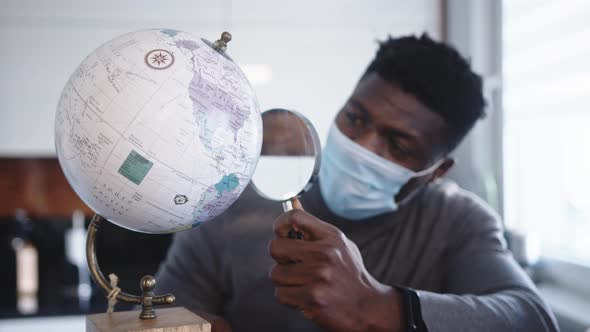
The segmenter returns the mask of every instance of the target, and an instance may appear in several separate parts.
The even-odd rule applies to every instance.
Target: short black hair
[[[484,116],[485,102],[482,90],[482,80],[480,76],[472,71],[468,62],[453,48],[444,43],[435,41],[425,34],[419,37],[413,36],[406,36],[398,38],[390,37],[381,43],[375,57],[366,70],[363,77],[370,73],[375,72],[383,79],[397,85],[404,91],[414,96],[432,111],[441,115],[449,127],[448,152],[452,151],[461,141],[474,125],[476,121]]]

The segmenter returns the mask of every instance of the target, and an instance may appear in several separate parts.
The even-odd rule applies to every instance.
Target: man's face
[[[341,132],[360,145],[382,157],[412,170],[417,171],[423,170],[445,156],[446,152],[447,132],[447,127],[443,118],[439,115],[429,110],[426,106],[413,96],[379,77],[376,73],[370,73],[359,82],[353,93],[337,116],[336,123]],[[427,176],[423,179],[413,179],[400,192],[395,200],[401,200],[414,189],[424,183],[444,174],[452,164],[452,160],[447,160],[432,174]]]

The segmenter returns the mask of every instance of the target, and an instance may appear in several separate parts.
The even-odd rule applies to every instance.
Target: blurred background
[[[55,156],[53,126],[56,107],[62,89],[74,69],[97,46],[121,34],[147,28],[174,28],[213,41],[226,29],[234,36],[227,49],[252,82],[262,110],[277,107],[297,110],[310,118],[323,140],[332,121],[376,51],[377,41],[391,35],[426,34],[454,45],[484,78],[489,113],[454,154],[458,162],[450,177],[486,200],[503,216],[508,230],[506,236],[516,258],[528,270],[555,312],[563,331],[586,331],[590,326],[590,155],[590,113],[586,100],[590,95],[590,22],[590,1],[511,0],[395,0],[345,1],[195,0],[143,1],[5,0],[0,5],[0,261],[4,264],[0,280],[4,290],[0,307],[0,331],[56,330],[84,330],[84,314],[105,311],[106,299],[88,278],[83,254],[85,230],[92,212],[74,195],[61,172]],[[117,271],[123,289],[139,293],[138,280],[143,274],[154,273],[170,242],[170,236],[137,234],[110,224],[104,226],[109,238],[98,237],[100,265],[105,272]]]

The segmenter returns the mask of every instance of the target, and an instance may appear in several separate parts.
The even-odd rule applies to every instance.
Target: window
[[[590,1],[511,0],[504,2],[503,46],[504,50],[504,147],[505,215],[507,224],[538,238],[542,255],[590,266],[590,25],[587,20],[590,15]]]

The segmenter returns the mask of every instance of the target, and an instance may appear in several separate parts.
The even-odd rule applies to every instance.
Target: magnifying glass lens
[[[283,109],[272,109],[262,113],[263,127],[263,140],[260,158],[252,178],[252,187],[263,197],[271,200],[283,202],[284,211],[292,209],[290,200],[301,195],[309,190],[317,180],[320,165],[321,149],[317,133],[309,120],[299,113]]]

